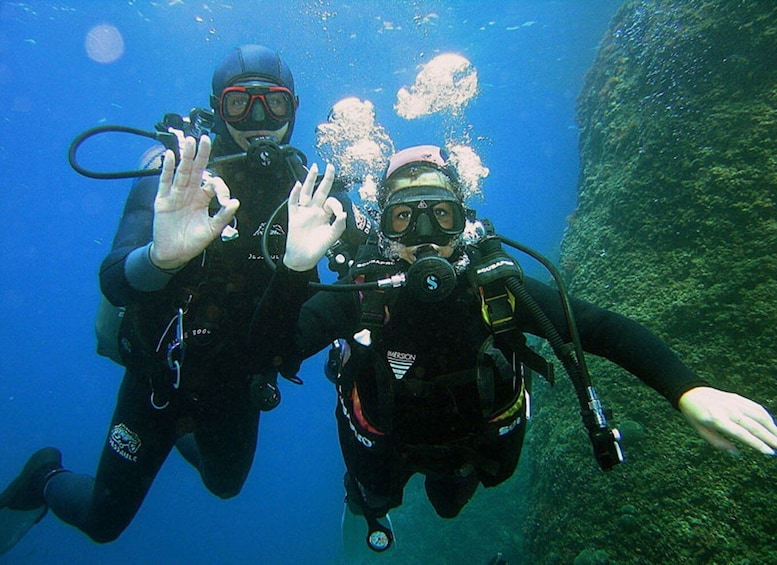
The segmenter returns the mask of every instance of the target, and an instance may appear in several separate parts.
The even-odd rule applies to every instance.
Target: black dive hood
[[[180,159],[178,139],[169,129],[181,130],[185,135],[198,139],[203,135],[209,135],[212,131],[214,120],[213,112],[195,107],[187,120],[177,114],[167,114],[155,127],[155,131],[147,131],[120,125],[107,125],[91,128],[78,135],[71,143],[68,154],[69,163],[74,170],[84,176],[97,179],[124,179],[160,175],[161,165],[157,167],[146,166],[140,169],[110,172],[94,171],[81,166],[77,159],[77,151],[86,140],[97,135],[111,133],[123,133],[152,139],[162,144],[165,150],[169,149],[175,154],[176,162]],[[285,167],[293,179],[303,181],[307,173],[307,158],[301,151],[290,145],[279,144],[277,140],[271,137],[255,137],[250,139],[250,145],[247,151],[217,157],[211,156],[208,166],[213,167],[245,160],[252,168],[263,169]],[[160,147],[158,158],[162,159],[164,152]]]

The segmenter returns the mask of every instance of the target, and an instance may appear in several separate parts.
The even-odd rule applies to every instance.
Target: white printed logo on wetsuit
[[[137,462],[137,453],[140,449],[141,443],[140,437],[125,425],[125,424],[121,423],[114,426],[111,430],[109,437],[109,443],[112,449],[123,458],[133,462]]]
[[[284,227],[280,224],[273,224],[272,228],[271,226],[270,236],[285,236],[286,234]],[[251,236],[255,237],[262,237],[266,226],[266,222],[262,222]]]
[[[386,356],[389,364],[397,380],[401,380],[415,361],[416,355],[412,354],[394,351],[388,351]]]
[[[270,229],[270,235],[269,233],[270,240],[276,239],[279,237],[285,237],[286,233],[282,225],[278,224],[273,224]],[[254,237],[262,237],[266,228],[266,222],[262,222],[251,236]],[[257,252],[248,252],[248,260],[264,260],[264,254]],[[279,253],[271,251],[270,255],[274,261],[278,261],[282,258]]]
[[[352,203],[351,212],[355,225],[357,229],[365,234],[369,235],[371,228],[371,223],[368,217],[363,213],[362,213],[361,209]]]

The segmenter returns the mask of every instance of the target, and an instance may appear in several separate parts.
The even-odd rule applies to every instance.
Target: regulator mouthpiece
[[[250,145],[247,151],[247,158],[252,167],[263,168],[271,167],[280,163],[283,158],[283,152],[275,139],[271,137],[262,137],[259,136],[250,138]]]
[[[432,247],[428,245],[420,247],[416,254],[417,259],[410,267],[407,273],[407,288],[411,296],[422,302],[434,302],[443,300],[451,294],[456,284],[456,275],[453,267],[447,259],[440,257]]]

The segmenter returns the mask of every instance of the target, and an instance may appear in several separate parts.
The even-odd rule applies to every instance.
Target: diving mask
[[[220,117],[236,129],[243,131],[262,130],[275,131],[281,129],[285,124],[294,119],[296,107],[296,100],[292,92],[284,87],[261,81],[252,81],[228,87],[224,89],[219,100],[218,109]]]
[[[395,192],[389,196],[381,216],[381,230],[387,238],[407,246],[432,243],[440,246],[447,245],[452,238],[462,233],[465,226],[465,213],[462,205],[454,194],[445,188],[430,186],[416,186]]]

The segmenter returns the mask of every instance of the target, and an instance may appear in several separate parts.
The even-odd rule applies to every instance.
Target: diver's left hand
[[[767,455],[774,456],[777,449],[777,426],[768,411],[758,403],[736,394],[726,392],[710,387],[696,387],[683,394],[678,403],[679,409],[701,436],[716,448],[738,455],[736,447],[728,438],[737,440]]]
[[[341,204],[337,199],[328,196],[334,179],[334,167],[330,164],[326,165],[325,173],[317,189],[314,188],[318,173],[318,165],[312,164],[303,184],[297,182],[290,193],[288,203],[288,230],[285,253],[283,259],[284,265],[293,271],[306,271],[314,268],[327,251],[344,232],[347,216]]]

